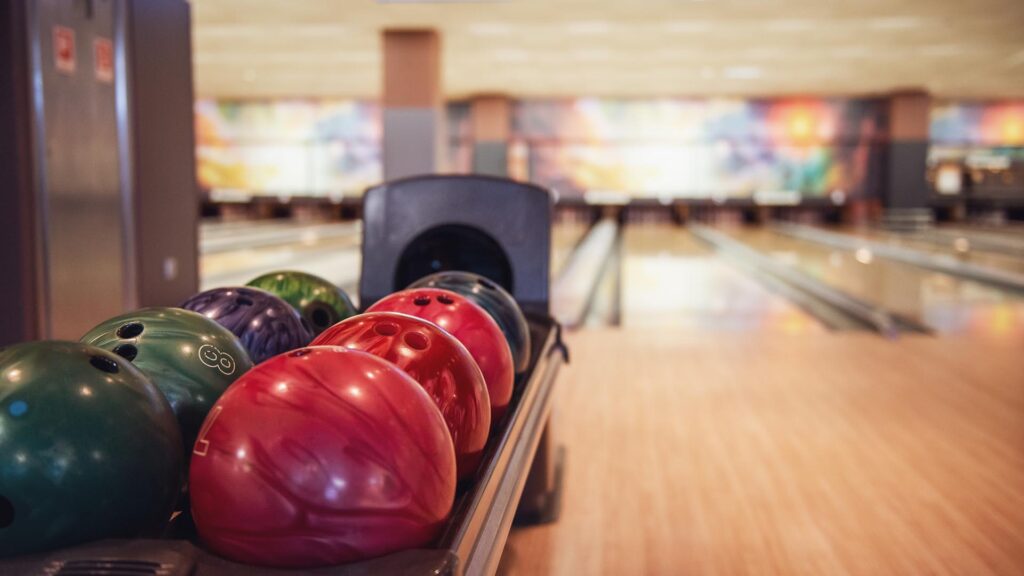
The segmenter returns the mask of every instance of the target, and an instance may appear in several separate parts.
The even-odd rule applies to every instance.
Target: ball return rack
[[[483,575],[496,573],[512,522],[527,525],[557,520],[560,503],[563,451],[555,446],[549,423],[554,384],[560,367],[570,359],[558,324],[548,313],[551,195],[542,188],[505,179],[477,176],[426,176],[397,181],[370,189],[364,197],[363,265],[360,288],[362,308],[430,272],[457,268],[483,274],[507,288],[524,308],[530,328],[532,350],[529,368],[517,377],[510,408],[492,431],[477,475],[459,484],[452,513],[437,541],[428,547],[406,550],[365,561],[325,568],[293,570],[264,568],[232,562],[204,550],[185,510],[161,539],[106,540],[36,555],[0,560],[0,575],[39,576],[256,576]]]

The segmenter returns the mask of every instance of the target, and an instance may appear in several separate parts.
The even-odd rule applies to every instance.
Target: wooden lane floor
[[[826,330],[819,322],[782,297],[771,292],[753,278],[726,262],[686,230],[670,225],[627,225],[623,231],[621,303],[621,322],[626,326],[687,328],[704,332],[739,331],[753,330],[784,333],[816,333]]]
[[[974,334],[1003,337],[1020,342],[1024,336],[1024,296],[1012,293],[974,281],[877,257],[868,250],[843,250],[788,236],[762,228],[727,228],[721,230],[751,247],[793,266],[827,284],[863,300],[883,307],[891,312],[905,315],[942,333],[953,334]]]
[[[661,328],[583,330],[569,335],[574,362],[560,376],[554,413],[554,433],[567,450],[562,513],[557,523],[512,531],[500,572],[507,575],[650,574],[859,574],[1020,574],[1024,568],[1024,361],[1018,340],[917,336],[892,341],[865,333],[829,333],[809,335],[707,334]]]

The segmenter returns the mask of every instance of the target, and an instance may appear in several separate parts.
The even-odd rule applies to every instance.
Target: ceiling
[[[391,27],[431,27],[442,31],[445,92],[454,98],[485,92],[527,96],[733,96],[799,94],[870,94],[904,88],[926,88],[939,97],[993,98],[1024,97],[1024,0],[509,0],[493,2],[375,2],[371,0],[192,0],[196,92],[203,97],[377,97],[381,83],[380,30]]]

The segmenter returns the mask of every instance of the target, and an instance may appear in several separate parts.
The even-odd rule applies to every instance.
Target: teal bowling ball
[[[179,494],[184,472],[181,438],[173,412],[161,392],[137,369],[117,355],[89,345],[70,342],[30,342],[0,350],[0,558],[41,552],[100,539],[156,535],[166,526]]]
[[[81,338],[82,342],[96,346],[122,356],[145,374],[166,397],[179,422],[186,454],[190,453],[206,415],[228,386],[253,366],[246,350],[236,336],[216,322],[198,313],[177,308],[153,307],[130,312],[110,319],[96,326]]]

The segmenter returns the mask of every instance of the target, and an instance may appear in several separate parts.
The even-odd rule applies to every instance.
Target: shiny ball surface
[[[418,382],[433,400],[444,418],[452,437],[456,454],[459,479],[471,476],[478,466],[488,437],[490,425],[490,405],[485,381],[476,363],[465,347],[451,335],[429,321],[403,314],[384,312],[375,312],[355,316],[333,326],[316,338],[311,345],[334,345],[367,352],[393,363]]]
[[[510,347],[513,357],[516,373],[525,372],[529,366],[531,351],[530,330],[525,316],[513,296],[496,283],[478,274],[460,271],[443,271],[425,277],[412,284],[409,288],[419,288],[426,287],[450,290],[468,298],[488,312],[500,327]]]
[[[417,288],[394,293],[382,299],[369,308],[367,312],[395,312],[407,314],[429,320],[448,332],[463,344],[473,357],[484,376],[487,385],[492,412],[491,419],[492,425],[498,424],[511,399],[514,380],[514,370],[511,351],[498,325],[485,310],[467,298],[451,291],[431,288]]]
[[[232,560],[259,565],[296,568],[335,565],[429,544],[438,534],[453,506],[456,477],[454,448],[442,416],[424,389],[396,366],[369,353],[332,346],[316,346],[279,355],[251,369],[225,393],[210,412],[193,451],[190,472],[192,512],[200,536],[211,550]]]
[[[0,350],[0,558],[55,549],[100,539],[155,535],[169,520],[183,477],[182,441],[173,412],[159,390],[131,363],[105,350],[80,343],[47,341],[19,344]]]
[[[334,284],[316,275],[297,271],[279,271],[262,275],[250,281],[247,286],[263,289],[276,295],[288,302],[307,321],[315,336],[338,322],[354,315],[356,310],[349,296]]]
[[[145,374],[160,390],[171,405],[181,428],[186,455],[190,451],[208,411],[230,384],[253,366],[248,354],[236,336],[216,322],[198,313],[177,308],[153,307],[130,312],[107,320],[88,332],[80,341],[122,356]]]
[[[277,296],[261,289],[245,287],[227,287],[204,291],[187,300],[179,307],[199,313],[215,321],[236,335],[248,352],[251,360],[257,364],[273,356],[307,345],[313,336],[310,327],[289,304]]]

